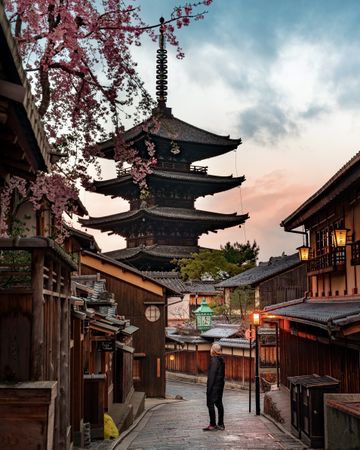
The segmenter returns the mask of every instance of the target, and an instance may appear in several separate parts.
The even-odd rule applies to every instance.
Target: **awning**
[[[91,321],[89,326],[90,326],[91,329],[109,334],[109,333],[113,334],[117,334],[119,330],[119,328],[109,325],[101,321],[98,321],[94,320],[96,321]]]
[[[308,324],[319,328],[330,329],[342,329],[345,334],[349,334],[350,327],[356,323],[360,323],[360,298],[350,300],[346,297],[340,298],[340,297],[335,300],[325,300],[310,298],[296,300],[266,307],[262,315],[265,318],[284,318],[296,322]],[[345,331],[347,326],[349,330]],[[357,332],[354,327],[354,332]]]
[[[121,333],[125,334],[126,335],[131,335],[137,331],[139,330],[139,328],[133,325],[130,325],[128,326],[122,330],[121,329]]]
[[[116,341],[116,347],[126,352],[128,352],[133,354],[135,350],[133,347],[125,345],[125,344],[118,341]]]

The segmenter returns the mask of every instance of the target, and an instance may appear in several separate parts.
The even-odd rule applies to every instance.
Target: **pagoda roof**
[[[239,225],[245,222],[249,214],[237,215],[237,213],[227,214],[216,213],[200,210],[183,208],[163,207],[156,207],[142,208],[112,215],[95,218],[84,219],[80,219],[82,225],[104,231],[118,230],[123,227],[126,223],[132,223],[146,217],[154,219],[173,221],[181,221],[196,222],[198,226],[202,224],[207,230],[212,230]]]
[[[150,186],[152,182],[156,180],[172,183],[179,183],[184,182],[187,184],[195,185],[201,193],[197,195],[203,195],[202,192],[209,194],[210,193],[215,193],[224,191],[241,185],[245,178],[244,176],[239,177],[227,176],[217,176],[194,172],[179,172],[154,169],[148,176],[148,183]],[[121,195],[125,187],[132,186],[135,190],[137,188],[130,173],[126,173],[119,177],[107,180],[97,181],[93,183],[96,192],[108,195]]]
[[[241,139],[231,139],[229,136],[219,135],[192,125],[173,116],[170,107],[163,109],[156,109],[150,118],[124,132],[124,141],[130,144],[141,141],[148,137],[154,140],[158,139],[172,142],[174,141],[181,145],[192,144],[203,146],[202,150],[192,158],[190,153],[187,155],[194,161],[204,159],[225,153],[238,147],[241,143]],[[114,140],[110,139],[98,144],[99,148],[105,157],[111,159],[114,155]],[[154,123],[158,124],[152,132],[149,128]]]
[[[142,270],[156,267],[160,270],[170,270],[175,266],[170,262],[175,259],[186,258],[191,257],[192,253],[197,252],[199,248],[195,246],[181,246],[159,245],[153,245],[151,246],[142,246],[131,248],[126,248],[108,252],[105,253],[105,255],[115,260],[124,262],[134,266]]]

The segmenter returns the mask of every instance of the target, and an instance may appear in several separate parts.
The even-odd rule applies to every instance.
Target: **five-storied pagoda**
[[[224,154],[237,148],[242,139],[231,139],[227,136],[220,136],[196,127],[174,117],[170,108],[166,107],[167,91],[167,52],[164,45],[163,31],[161,29],[159,49],[157,51],[157,105],[150,120],[157,124],[155,128],[148,128],[149,120],[126,131],[125,140],[135,148],[143,158],[147,158],[146,141],[149,140],[155,144],[157,163],[147,177],[149,194],[145,200],[141,198],[139,186],[134,182],[129,169],[122,170],[116,179],[94,182],[95,192],[115,197],[122,197],[130,202],[130,211],[107,216],[80,220],[84,226],[118,234],[126,238],[127,248],[107,252],[106,255],[142,270],[171,270],[174,266],[172,259],[190,257],[192,253],[199,250],[198,239],[201,234],[243,224],[249,215],[223,214],[195,209],[194,203],[198,197],[221,192],[241,185],[246,177],[220,176],[208,175],[207,168],[191,164],[195,162]],[[114,142],[110,140],[99,145],[106,158],[112,159],[114,155]]]

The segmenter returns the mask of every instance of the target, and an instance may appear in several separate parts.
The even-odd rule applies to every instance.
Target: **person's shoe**
[[[216,428],[219,430],[224,431],[225,430],[225,426],[222,424],[223,425],[218,424]]]
[[[208,425],[207,427],[203,428],[203,431],[216,431],[217,429],[217,427],[216,426]]]

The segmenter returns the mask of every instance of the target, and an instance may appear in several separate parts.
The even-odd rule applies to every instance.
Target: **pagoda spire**
[[[165,49],[164,26],[164,19],[162,16],[159,21],[160,21],[159,47],[157,51],[156,68],[156,94],[158,102],[158,109],[166,109],[167,91],[167,73],[168,75],[167,66],[167,50]]]

